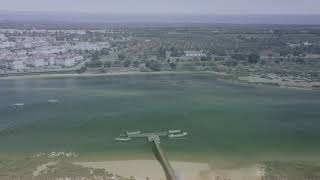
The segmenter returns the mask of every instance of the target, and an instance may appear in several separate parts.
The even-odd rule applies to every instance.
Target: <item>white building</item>
[[[80,42],[73,46],[70,46],[70,49],[81,50],[100,50],[100,48],[97,44],[93,44],[88,42]]]
[[[6,41],[8,39],[4,34],[0,34],[0,41]]]
[[[299,47],[302,45],[299,43],[287,43],[287,44],[290,48],[294,48]]]
[[[64,53],[68,50],[66,48],[60,47],[41,47],[43,48],[38,48],[33,51],[29,52],[29,54],[38,55],[36,54],[49,55],[56,53]]]
[[[306,42],[304,42],[303,45],[306,46],[311,46],[312,44],[313,43],[309,43],[308,41]]]
[[[30,65],[34,67],[41,67],[46,65],[46,63],[44,59],[37,59],[39,58],[35,59],[29,60],[28,65]]]
[[[9,67],[12,69],[16,70],[20,70],[25,69],[25,65],[23,61],[19,60],[17,61],[10,61],[9,63]]]
[[[84,57],[82,56],[76,56],[72,57],[65,59],[64,65],[68,67],[73,66],[80,62],[84,60]]]
[[[64,59],[64,66],[69,67],[71,67],[75,65],[76,64],[76,60],[73,56],[73,58],[70,58]]]
[[[51,57],[47,60],[47,64],[50,66],[56,65],[56,61],[55,57]]]
[[[79,55],[78,56],[74,56],[76,62],[80,62],[84,60],[84,57]]]
[[[0,43],[0,49],[9,48],[15,47],[16,43],[14,42],[9,41],[5,41],[5,42]]]
[[[110,48],[110,43],[108,42],[101,42],[97,43],[97,46],[101,49],[106,48]]]
[[[186,57],[205,57],[206,55],[206,54],[200,51],[184,51]]]

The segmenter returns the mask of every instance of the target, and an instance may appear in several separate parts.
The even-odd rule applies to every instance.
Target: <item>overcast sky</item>
[[[13,11],[48,11],[71,12],[107,13],[125,14],[144,14],[148,13],[159,14],[320,14],[320,0],[0,0],[0,10]]]

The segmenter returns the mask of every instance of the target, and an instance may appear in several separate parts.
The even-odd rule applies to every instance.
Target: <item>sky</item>
[[[62,12],[75,12],[98,13],[129,14],[224,14],[222,15],[229,14],[320,14],[320,0],[0,0],[0,11],[39,11]]]

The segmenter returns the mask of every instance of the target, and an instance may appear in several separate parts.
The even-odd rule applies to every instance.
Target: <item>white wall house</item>
[[[64,61],[64,66],[69,67],[71,67],[75,65],[76,63],[76,58],[72,57],[73,58],[66,58]]]
[[[5,42],[0,43],[0,49],[3,48],[3,49],[6,48],[10,48],[15,47],[16,43],[14,42],[9,41],[5,41]]]
[[[47,61],[47,63],[49,66],[56,65],[56,61],[55,57],[50,57]]]
[[[206,55],[206,54],[200,51],[184,51],[186,57],[205,57]]]
[[[74,56],[76,62],[80,62],[84,60],[84,57],[79,55],[78,56]]]
[[[311,46],[312,44],[313,43],[305,42],[302,44],[305,46]]]
[[[71,45],[69,49],[80,50],[100,50],[100,47],[96,44],[91,43],[87,42],[80,42],[76,44],[77,45],[72,46]]]
[[[13,61],[9,62],[9,67],[12,69],[16,70],[20,70],[25,69],[25,65],[23,61],[19,60],[17,61]]]
[[[299,43],[287,43],[287,44],[290,48],[294,48],[299,47],[302,45]]]
[[[33,60],[29,60],[28,64],[35,67],[41,67],[46,65],[46,63],[44,59],[31,59]]]

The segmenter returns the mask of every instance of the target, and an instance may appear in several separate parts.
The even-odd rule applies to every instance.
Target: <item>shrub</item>
[[[160,71],[161,70],[161,66],[160,62],[154,60],[150,60],[152,61],[148,61],[146,64],[146,67],[154,71]]]

